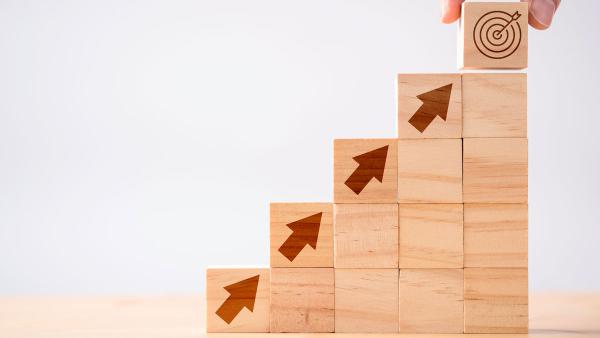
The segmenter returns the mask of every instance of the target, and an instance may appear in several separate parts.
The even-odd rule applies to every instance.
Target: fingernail
[[[556,6],[552,0],[532,0],[530,4],[530,12],[533,17],[541,24],[547,27],[551,24],[554,14],[556,10]]]

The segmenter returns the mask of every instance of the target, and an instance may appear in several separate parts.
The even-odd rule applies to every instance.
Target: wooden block
[[[528,197],[528,162],[527,139],[519,138],[491,139],[477,138],[475,139],[464,139],[463,144],[464,148],[463,167],[463,199],[465,203],[527,203]]]
[[[335,332],[370,332],[375,333],[398,332],[398,269],[335,269]]]
[[[395,139],[363,139],[343,140],[334,140],[334,203],[396,203],[397,195],[397,144]]]
[[[526,268],[464,268],[465,301],[465,333],[528,333],[528,274]]]
[[[462,109],[461,78],[460,74],[399,74],[397,80],[398,100],[397,104],[398,114],[398,136],[403,139],[440,138],[462,138]]]
[[[399,268],[463,268],[463,204],[399,204]]]
[[[430,139],[426,140],[398,140],[398,194],[400,203],[462,203],[462,139]]]
[[[334,268],[271,268],[271,303],[270,332],[334,332]]]
[[[403,333],[463,333],[463,269],[401,269],[399,281],[399,330]]]
[[[334,204],[334,267],[339,268],[398,268],[398,204]]]
[[[467,138],[482,137],[504,137],[523,138],[527,137],[527,75],[518,73],[507,73],[503,74],[464,74],[462,78],[463,98],[463,137]]]
[[[464,261],[465,267],[528,267],[528,204],[464,204]]]
[[[333,267],[333,205],[329,203],[271,203],[270,208],[270,255],[271,267]]]
[[[465,2],[462,6],[462,14],[459,26],[459,67],[466,69],[482,69],[487,68],[510,69],[522,69],[527,67],[528,39],[528,4],[524,2]]]
[[[207,332],[269,332],[270,280],[269,269],[263,268],[211,268],[206,270],[206,324]]]

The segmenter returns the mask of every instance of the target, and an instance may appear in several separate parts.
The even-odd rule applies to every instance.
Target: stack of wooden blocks
[[[528,331],[528,178],[526,73],[464,73],[460,74],[400,74],[397,78],[398,139],[339,139],[334,141],[334,203],[272,203],[270,207],[270,268],[207,269],[207,331],[212,332],[383,332],[446,333],[520,333]],[[525,68],[527,63],[527,3],[465,3],[460,27],[463,68]],[[485,54],[475,32],[481,29],[482,20],[491,20],[491,39],[502,39],[504,33],[510,46],[493,47]],[[496,52],[506,54],[505,48],[516,49],[508,56],[492,58],[487,55]]]

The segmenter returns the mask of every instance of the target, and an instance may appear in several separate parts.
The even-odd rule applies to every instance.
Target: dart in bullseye
[[[514,22],[520,18],[522,16],[521,15],[518,11],[514,11],[516,12],[511,16],[511,20],[506,23],[500,30],[494,32],[493,34],[493,38],[498,39],[500,39],[502,33],[510,26],[512,22]]]

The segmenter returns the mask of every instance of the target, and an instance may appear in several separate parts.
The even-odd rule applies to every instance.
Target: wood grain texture
[[[482,138],[501,137],[523,138],[527,137],[527,75],[523,73],[505,73],[503,74],[466,74],[462,75],[463,97],[463,137],[469,138],[484,137]]]
[[[398,121],[398,137],[402,139],[441,138],[462,138],[462,95],[461,87],[462,83],[460,74],[399,74],[397,78],[397,99]],[[440,117],[435,117],[423,132],[416,129],[409,121],[424,103],[418,96],[448,84],[452,85],[449,103],[445,120]]]
[[[334,204],[334,267],[339,268],[398,268],[398,204]]]
[[[398,332],[398,269],[335,269],[335,332],[369,332],[373,333]]]
[[[334,141],[334,203],[395,203],[397,199],[397,144],[395,139],[338,139]],[[369,168],[359,168],[359,163],[355,159],[356,157],[381,148],[387,146],[387,154],[381,182],[373,176],[377,174],[376,170]],[[355,193],[345,182],[354,174],[359,174],[368,182],[359,194]]]
[[[334,332],[334,268],[271,268],[271,303],[270,332]]]
[[[517,138],[476,138],[472,139],[464,139],[463,144],[464,149],[463,166],[463,198],[465,203],[527,203],[528,199],[528,144],[527,139]]]
[[[459,67],[465,69],[521,69],[527,67],[528,57],[528,3],[520,2],[465,2],[462,6],[462,13],[459,28]],[[509,28],[514,27],[519,34],[510,35],[506,32],[496,39],[490,33],[496,26],[500,30],[506,23],[511,21],[511,17],[517,11],[521,16]],[[497,45],[486,44],[489,48],[478,47],[474,39],[478,35],[473,32],[488,32],[487,36],[483,35],[485,40]],[[491,18],[500,18],[505,21],[492,21],[482,29],[476,29],[478,20],[481,24]],[[506,12],[502,15],[497,15],[498,11]],[[497,12],[486,16],[490,12]],[[517,36],[521,37],[517,41]]]
[[[333,267],[333,205],[330,203],[270,203],[270,261],[271,267]],[[287,257],[283,255],[280,249],[295,233],[287,225],[291,223],[321,213],[315,250],[309,244],[303,245],[300,252],[290,261]]]
[[[463,204],[399,204],[399,268],[463,268]]]
[[[465,267],[528,267],[528,204],[464,204],[464,261]]]
[[[465,333],[528,333],[528,272],[527,268],[464,268],[465,303]]]
[[[206,274],[206,324],[207,332],[269,332],[270,282],[269,280],[270,276],[269,269],[243,268],[220,268],[218,269],[207,269]],[[217,315],[217,311],[228,299],[232,294],[225,289],[225,287],[258,275],[259,276],[258,285],[256,291],[256,295],[253,306],[251,310],[246,307],[241,310],[229,324]]]
[[[400,203],[462,203],[462,139],[425,139],[421,140],[398,140],[398,197]]]
[[[399,318],[400,332],[405,333],[463,333],[463,269],[400,269],[400,277],[399,282],[400,314]]]
[[[265,333],[232,333],[206,334],[205,322],[199,319],[205,316],[205,299],[196,295],[179,295],[165,296],[148,295],[144,296],[98,296],[40,297],[28,296],[20,297],[8,296],[0,297],[0,331],[3,337],[18,338],[47,338],[50,332],[53,338],[80,338],[84,337],[123,338],[201,338],[205,337],[236,338],[265,338]],[[530,295],[530,330],[527,335],[517,334],[504,334],[501,338],[584,338],[598,337],[600,333],[600,293],[566,293],[534,293]],[[290,333],[271,335],[280,338],[331,338],[340,337],[339,333]],[[485,334],[447,334],[445,338],[490,338]],[[440,338],[439,334],[405,334],[401,338]],[[379,334],[361,334],[360,337],[381,338],[390,338],[389,332]]]

